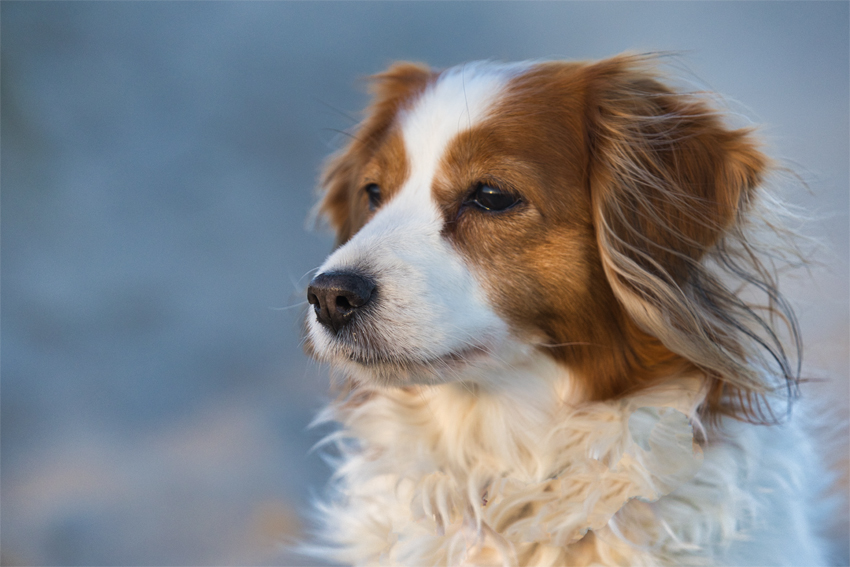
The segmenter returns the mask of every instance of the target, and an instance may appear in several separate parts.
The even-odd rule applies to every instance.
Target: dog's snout
[[[324,273],[317,276],[312,280],[308,288],[308,302],[313,305],[318,321],[330,330],[336,333],[348,323],[356,311],[366,305],[372,298],[375,288],[375,284],[365,277],[352,273]]]

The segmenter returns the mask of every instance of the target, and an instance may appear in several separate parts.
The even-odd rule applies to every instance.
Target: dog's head
[[[322,181],[324,195],[319,208],[337,231],[339,248],[325,261],[309,288],[308,338],[316,355],[342,368],[355,380],[397,385],[463,380],[475,383],[520,378],[524,368],[541,360],[568,372],[586,397],[596,399],[617,396],[679,373],[697,370],[705,375],[717,401],[733,386],[738,393],[764,392],[766,382],[754,362],[751,329],[763,323],[707,265],[737,261],[730,242],[746,242],[740,231],[768,163],[746,131],[726,128],[711,107],[697,95],[678,93],[665,85],[644,57],[622,56],[592,64],[557,62],[518,64],[473,63],[438,72],[414,64],[397,64],[372,79],[374,101],[346,147],[329,160]]]

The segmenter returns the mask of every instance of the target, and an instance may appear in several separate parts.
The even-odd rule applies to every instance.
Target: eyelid
[[[464,198],[464,202],[468,202],[482,186],[490,186],[502,192],[516,197],[520,199],[524,200],[524,196],[511,185],[500,180],[485,177],[478,180],[471,184]]]

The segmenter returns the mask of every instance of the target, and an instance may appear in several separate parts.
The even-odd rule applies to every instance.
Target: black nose
[[[321,324],[336,333],[350,321],[355,312],[369,302],[375,289],[375,284],[366,278],[352,273],[325,273],[317,276],[312,280],[308,288],[308,302],[312,304],[318,320]]]

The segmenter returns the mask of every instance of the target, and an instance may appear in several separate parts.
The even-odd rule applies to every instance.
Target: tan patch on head
[[[712,111],[701,103],[673,93],[627,56],[594,65],[543,63],[512,82],[490,120],[457,138],[445,158],[433,190],[447,221],[445,232],[482,275],[495,310],[523,335],[541,337],[543,351],[569,366],[581,380],[588,396],[597,399],[621,395],[693,367],[693,360],[675,353],[633,316],[635,305],[624,305],[612,286],[604,266],[609,251],[599,245],[600,222],[610,226],[636,254],[633,261],[643,269],[660,273],[672,287],[689,281],[692,268],[719,239],[746,202],[748,190],[758,183],[765,161],[743,132],[726,130]],[[630,163],[632,180],[648,179],[637,195],[642,201],[628,202],[613,214],[610,208],[625,180],[612,180],[613,160],[634,158],[623,148],[636,147],[650,139],[653,152]],[[458,204],[481,181],[521,195],[524,204],[495,215]],[[632,222],[628,231],[618,228]]]
[[[320,182],[325,194],[320,204],[320,212],[326,216],[337,233],[337,244],[345,243],[367,222],[370,215],[367,196],[363,190],[367,183],[377,183],[385,194],[384,201],[400,187],[407,173],[407,160],[404,155],[404,146],[396,126],[396,120],[399,112],[410,105],[436,75],[426,66],[409,63],[396,63],[386,71],[370,78],[373,102],[366,111],[367,118],[359,125],[348,145],[328,160]]]
[[[457,138],[446,155],[433,192],[447,219],[445,232],[483,278],[494,309],[525,339],[539,340],[542,351],[569,366],[580,379],[588,398],[599,399],[617,395],[631,388],[641,372],[667,362],[671,354],[662,349],[649,361],[629,349],[629,324],[607,282],[597,248],[589,184],[589,154],[584,113],[586,86],[583,66],[576,64],[543,64],[512,82],[490,120]],[[481,181],[522,196],[523,204],[501,213],[489,213],[469,206],[459,207],[465,196]]]

